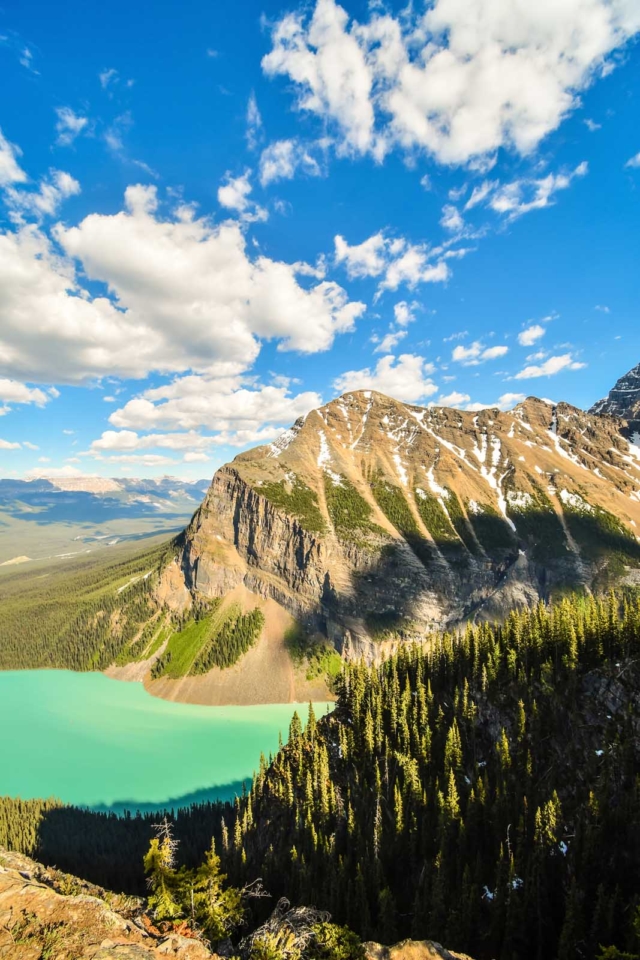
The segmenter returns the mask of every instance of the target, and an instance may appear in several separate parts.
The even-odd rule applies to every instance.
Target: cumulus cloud
[[[518,334],[518,341],[520,345],[530,347],[546,334],[545,328],[538,324],[533,324]]]
[[[11,442],[0,438],[0,450],[13,450],[22,448],[20,442]]]
[[[23,383],[10,379],[4,378],[0,378],[0,401],[4,403],[17,404],[34,404],[42,408],[49,400],[50,398],[42,389],[29,387]]]
[[[274,261],[265,256],[249,257],[243,232],[238,222],[210,223],[185,205],[167,219],[159,215],[156,188],[138,185],[127,188],[124,209],[116,214],[91,214],[73,228],[58,224],[53,231],[66,256],[61,256],[44,233],[32,225],[0,233],[0,374],[33,381],[76,382],[101,376],[142,377],[151,372],[218,371],[221,363],[245,370],[257,357],[262,339],[275,339],[279,349],[312,353],[330,348],[336,335],[351,329],[365,308],[363,303],[350,301],[344,289],[333,281],[298,282],[307,265]],[[104,282],[109,296],[91,296],[79,283],[76,260],[90,279]]]
[[[74,141],[88,126],[88,118],[77,114],[70,107],[56,107],[57,120],[55,128],[57,133],[56,143],[61,146],[70,146]]]
[[[525,395],[521,393],[508,392],[502,395],[501,395],[496,405],[503,410],[507,410],[521,402],[525,399]]]
[[[399,342],[407,336],[407,331],[402,329],[395,331],[391,330],[378,342],[377,337],[376,339],[372,338],[373,342],[377,344],[373,352],[387,354],[392,353]]]
[[[52,169],[40,182],[38,190],[30,191],[13,187],[7,187],[5,195],[5,200],[13,215],[14,219],[22,219],[27,216],[39,220],[46,216],[55,216],[64,201],[72,196],[78,195],[81,191],[80,184],[71,175],[64,171]]]
[[[404,284],[413,289],[418,283],[443,282],[449,278],[450,272],[446,260],[436,258],[442,253],[442,249],[432,250],[425,244],[412,244],[403,238],[390,239],[381,231],[359,244],[351,245],[339,234],[334,239],[336,264],[343,264],[350,278],[381,277],[378,289],[378,295],[385,290],[397,290],[400,285]]]
[[[20,166],[17,159],[21,154],[21,150],[6,139],[0,128],[0,187],[4,187],[16,183],[23,183],[27,181],[27,176]]]
[[[633,156],[626,162],[625,167],[630,168],[640,168],[640,152],[639,152]]]
[[[294,138],[276,141],[268,145],[262,152],[260,159],[260,182],[264,186],[276,181],[292,179],[299,170],[310,176],[318,176],[322,175],[322,169],[318,161],[314,156],[311,147]]]
[[[474,341],[467,347],[460,345],[456,346],[452,353],[452,360],[461,363],[466,366],[476,366],[487,361],[501,357],[508,353],[508,346],[500,345],[486,348],[480,341]]]
[[[239,213],[244,221],[265,221],[268,217],[267,211],[249,198],[252,191],[252,186],[250,180],[251,170],[247,169],[243,175],[234,178],[227,172],[224,183],[219,188],[217,194],[218,202],[224,207]]]
[[[229,444],[236,446],[265,442],[273,438],[280,430],[322,403],[321,397],[310,390],[291,396],[286,385],[245,385],[241,376],[214,377],[190,375],[176,378],[165,386],[148,389],[111,414],[109,421],[119,431],[107,431],[94,444],[97,449],[117,448],[164,447],[172,449],[204,450],[213,445]],[[139,436],[138,431],[155,431],[161,428],[173,431],[165,434],[153,433]],[[205,436],[196,432],[200,428],[211,432]],[[173,433],[178,430],[190,432],[186,434]]]
[[[405,301],[401,301],[394,305],[394,318],[396,323],[400,326],[404,327],[415,320],[414,310],[418,308],[419,304],[415,303],[410,304]]]
[[[345,372],[333,381],[333,386],[340,393],[358,390],[374,390],[406,402],[414,402],[437,393],[437,387],[430,378],[435,368],[421,356],[410,354],[402,354],[397,359],[391,355],[381,358],[373,369],[367,368]]]
[[[453,233],[460,233],[464,227],[464,221],[458,209],[454,205],[448,204],[443,207],[440,223],[446,231]]]
[[[454,391],[447,395],[441,395],[438,399],[438,405],[450,407],[459,407],[469,402],[471,398],[470,395],[456,391]]]
[[[539,365],[530,365],[525,367],[515,375],[515,379],[528,379],[546,376],[552,376],[564,370],[578,370],[583,368],[587,365],[582,362],[575,361],[571,353],[549,357],[545,362]]]
[[[426,7],[409,7],[396,17],[373,6],[366,22],[354,22],[335,0],[317,0],[309,16],[305,8],[286,15],[272,27],[272,48],[261,63],[267,76],[285,76],[293,83],[298,109],[316,115],[335,132],[338,152],[381,158],[396,145],[407,151],[423,150],[445,164],[468,164],[487,171],[501,146],[526,156],[580,103],[580,94],[598,77],[614,67],[609,55],[640,30],[640,8],[627,0],[566,0],[561,4],[540,3],[520,4],[480,1],[470,6],[457,0],[437,0]]]

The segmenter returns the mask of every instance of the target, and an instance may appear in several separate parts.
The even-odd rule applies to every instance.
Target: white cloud
[[[584,160],[570,173],[551,174],[539,179],[522,179],[500,186],[492,195],[489,205],[493,210],[501,214],[507,215],[509,219],[514,219],[535,209],[541,209],[551,205],[554,201],[554,194],[560,190],[567,189],[575,178],[585,176],[588,171],[588,163]]]
[[[39,449],[39,446],[29,441],[23,441],[23,446],[28,449],[34,451]]]
[[[397,331],[391,331],[385,335],[375,348],[373,352],[387,354],[392,353],[399,342],[407,336],[407,330],[399,330]]]
[[[383,232],[378,232],[360,244],[351,246],[342,236],[338,235],[334,238],[336,263],[345,265],[349,278],[382,276],[378,289],[378,295],[385,290],[397,290],[401,284],[405,284],[411,289],[419,283],[442,282],[449,278],[450,272],[446,262],[442,259],[430,261],[434,255],[425,244],[412,245],[403,238],[392,239],[385,236]]]
[[[400,301],[394,305],[394,318],[396,323],[400,326],[404,327],[415,320],[414,311],[420,304],[414,303],[410,304],[405,301]]]
[[[248,146],[250,150],[255,150],[263,137],[263,123],[261,115],[254,92],[252,92],[248,100],[246,118],[246,137]]]
[[[124,454],[120,455],[114,455],[106,457],[96,457],[96,459],[101,459],[111,463],[135,464],[149,467],[168,466],[177,463],[176,459],[164,455],[154,454]]]
[[[420,180],[420,184],[425,191],[431,191],[433,186],[431,179],[428,174],[424,174]]]
[[[545,335],[546,331],[544,327],[539,324],[533,324],[518,334],[518,341],[520,345],[529,347]]]
[[[34,404],[42,408],[50,399],[41,389],[29,387],[22,383],[11,379],[4,378],[0,378],[0,399],[3,403],[24,404]]]
[[[466,331],[461,331],[455,332],[448,336],[443,338],[443,342],[450,342],[463,339],[468,336],[468,331],[464,330]]]
[[[168,219],[159,216],[156,188],[138,185],[126,189],[124,210],[114,215],[90,214],[75,228],[58,224],[53,231],[67,257],[60,256],[45,234],[31,225],[0,234],[0,374],[33,381],[76,382],[99,376],[143,377],[153,370],[169,372],[220,370],[220,364],[246,370],[259,354],[261,339],[277,339],[279,349],[312,353],[330,348],[337,334],[350,330],[366,307],[350,300],[341,285],[325,280],[302,287],[296,278],[306,265],[278,262],[263,256],[249,257],[242,228],[237,222],[211,223],[184,206]],[[89,279],[103,281],[110,295],[93,297],[80,286],[74,261],[77,257]]]
[[[452,205],[448,204],[443,207],[440,223],[444,229],[452,233],[460,233],[464,227],[464,221],[457,208]]]
[[[511,409],[511,408],[525,399],[525,395],[521,393],[508,392],[500,396],[497,405],[500,409],[505,410]]]
[[[338,151],[358,155],[371,154],[379,160],[395,145],[408,151],[422,149],[446,164],[472,164],[485,170],[501,146],[528,155],[580,102],[580,93],[614,65],[606,58],[640,29],[640,8],[628,0],[566,0],[562,3],[518,4],[485,0],[469,5],[457,0],[437,0],[425,8],[410,6],[395,18],[374,4],[365,23],[350,22],[347,12],[333,0],[317,0],[310,18],[305,10],[287,14],[272,27],[272,49],[261,63],[267,76],[285,75],[293,82],[299,110],[314,114],[336,131]]]
[[[501,357],[508,353],[508,347],[503,345],[486,348],[480,341],[474,341],[467,347],[460,345],[456,346],[452,353],[452,360],[461,363],[466,366],[476,366],[487,361]]]
[[[380,231],[361,243],[356,245],[349,245],[341,235],[336,235],[334,239],[335,247],[335,257],[336,263],[343,263],[350,278],[355,278],[379,276],[384,270],[387,262],[387,249],[389,242]]]
[[[37,191],[28,191],[12,187],[7,188],[5,198],[7,204],[13,212],[15,218],[20,219],[24,216],[34,217],[39,220],[46,216],[55,216],[63,202],[71,196],[78,195],[81,191],[80,184],[69,174],[63,171],[52,169],[47,176],[41,180]]]
[[[234,178],[227,172],[223,185],[219,187],[217,194],[218,201],[221,206],[238,212],[244,221],[265,221],[269,216],[265,209],[249,199],[253,187],[250,182],[251,170],[247,169],[242,176]]]
[[[13,450],[22,448],[20,442],[11,442],[0,438],[0,450]]]
[[[630,168],[640,168],[640,152],[639,152],[633,156],[626,162],[625,167]]]
[[[441,395],[438,399],[438,405],[452,407],[459,407],[463,404],[468,403],[471,399],[469,395],[454,390],[453,392],[447,395]]]
[[[147,390],[111,414],[108,421],[121,432],[108,431],[94,444],[98,449],[112,447],[136,449],[146,446],[156,446],[174,449],[205,449],[212,445],[228,444],[240,446],[272,439],[283,426],[287,426],[323,402],[318,394],[308,391],[291,397],[286,386],[245,386],[240,376],[221,378],[190,375],[178,378],[164,386]],[[190,434],[152,434],[152,441],[133,432],[154,430],[159,428],[191,431]],[[216,434],[212,436],[203,436],[194,432],[200,427]]]
[[[136,432],[131,430],[109,430],[103,432],[100,438],[92,442],[90,451],[104,451],[123,450],[128,451],[144,449],[163,448],[174,450],[184,450],[205,449],[215,442],[215,438],[204,436],[192,430],[185,432],[180,432],[163,434],[155,433],[140,435]]]
[[[346,372],[334,380],[333,385],[336,390],[341,393],[358,390],[374,390],[406,402],[413,402],[436,393],[438,388],[430,378],[435,368],[421,356],[404,354],[396,358],[390,355],[380,359],[373,370],[368,368]]]
[[[107,68],[98,74],[99,79],[102,89],[106,90],[112,84],[118,81],[118,71],[114,68]]]
[[[69,107],[56,107],[57,120],[55,128],[58,135],[56,141],[59,146],[67,146],[71,145],[79,134],[88,127],[88,118],[78,115]]]
[[[43,478],[84,478],[91,476],[74,467],[68,466],[57,468],[37,467],[25,472],[24,479],[29,480]]]
[[[602,124],[596,122],[589,118],[588,118],[584,120],[584,122],[590,132],[595,132],[602,128]]]
[[[484,201],[495,188],[499,185],[499,181],[493,181],[485,180],[480,185],[475,186],[471,194],[464,207],[465,212],[473,208]]]
[[[262,152],[260,159],[260,182],[264,186],[274,182],[293,178],[299,170],[310,176],[321,176],[322,170],[318,161],[313,155],[309,146],[305,146],[302,142],[294,138],[276,141],[268,145]]]
[[[207,454],[200,452],[195,451],[195,452],[186,452],[183,458],[183,462],[187,463],[200,462],[207,462],[210,458]]]
[[[528,379],[546,376],[552,376],[564,370],[578,370],[586,367],[585,363],[575,361],[571,353],[550,357],[543,363],[539,365],[531,365],[526,367],[515,375],[515,379]]]
[[[5,187],[14,183],[23,183],[27,181],[27,176],[18,163],[17,158],[21,155],[21,151],[17,146],[10,143],[4,136],[0,128],[0,187]]]

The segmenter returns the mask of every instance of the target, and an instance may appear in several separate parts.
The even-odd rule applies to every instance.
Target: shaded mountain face
[[[618,380],[606,398],[599,401],[591,408],[590,413],[611,415],[627,420],[628,424],[626,431],[636,444],[640,444],[640,363]]]
[[[351,392],[300,419],[274,443],[243,454],[217,471],[204,501],[186,531],[178,563],[167,570],[172,602],[185,605],[194,596],[220,597],[241,582],[256,594],[272,597],[306,625],[324,632],[346,655],[374,657],[383,642],[424,635],[425,630],[446,628],[470,619],[499,617],[514,607],[528,605],[571,588],[590,590],[613,583],[640,581],[640,447],[621,436],[619,420],[530,398],[508,413],[493,409],[476,413],[403,404],[373,391]]]

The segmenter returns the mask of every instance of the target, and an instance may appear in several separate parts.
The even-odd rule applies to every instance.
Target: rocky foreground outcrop
[[[58,871],[46,868],[22,855],[0,850],[0,959],[5,960],[140,960],[167,960],[172,957],[181,960],[210,960],[214,956],[201,942],[175,934],[159,934],[147,929],[141,901],[108,893],[100,888]]]
[[[311,629],[325,633],[346,656],[374,659],[402,640],[423,637],[426,630],[448,629],[471,619],[494,619],[568,589],[589,590],[637,579],[640,562],[640,448],[617,417],[587,413],[569,405],[529,398],[507,413],[495,408],[476,412],[405,404],[371,391],[351,392],[302,418],[273,444],[244,453],[217,471],[204,501],[187,530],[178,557],[165,573],[162,598],[182,610],[196,597],[222,597],[241,584],[255,595],[272,598]]]
[[[145,913],[143,901],[136,898],[113,894],[85,881],[42,865],[21,854],[0,850],[0,960],[171,960],[223,960],[199,940],[178,933],[160,933]],[[364,945],[365,960],[469,960],[430,941],[405,941],[389,948],[372,942]],[[298,920],[304,919],[305,907],[286,911],[276,909],[271,920],[245,942],[246,946],[266,930],[276,935],[283,930],[300,932]],[[241,943],[239,950],[241,956],[248,954]],[[290,955],[283,951],[283,960]]]

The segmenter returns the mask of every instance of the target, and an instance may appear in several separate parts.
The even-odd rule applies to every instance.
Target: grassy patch
[[[515,524],[517,535],[531,551],[531,555],[536,562],[541,563],[566,558],[569,549],[563,527],[546,493],[539,487],[529,494],[530,502],[517,505],[507,502],[507,512]]]
[[[308,531],[314,533],[321,533],[325,531],[325,523],[319,508],[317,495],[309,487],[296,477],[288,490],[284,481],[266,483],[257,488],[258,492],[271,502],[275,506],[281,509],[285,512],[298,518],[302,526]]]
[[[585,507],[563,503],[563,510],[569,530],[584,556],[593,562],[607,561],[607,566],[610,576],[624,575],[625,566],[640,566],[640,545],[633,535],[617,517],[602,508],[591,506],[585,502]]]
[[[456,532],[471,554],[477,555],[479,551],[478,545],[469,522],[463,510],[459,499],[456,493],[450,488],[446,488],[449,494],[447,501],[447,511]]]
[[[429,543],[421,534],[418,526],[402,490],[384,479],[378,474],[371,482],[372,492],[381,510],[403,537],[424,565],[429,565],[432,560],[432,555]]]
[[[201,651],[194,662],[191,670],[191,674],[204,674],[214,667],[227,668],[236,663],[256,642],[264,626],[265,620],[263,613],[257,608],[246,614],[235,613],[226,619],[220,628]]]
[[[516,546],[515,536],[506,521],[491,504],[481,504],[477,513],[472,512],[467,508],[471,525],[477,539],[488,554],[498,551],[511,550]]]
[[[333,682],[340,675],[342,668],[342,659],[333,646],[328,640],[322,640],[311,638],[300,624],[296,622],[285,632],[285,643],[290,655],[297,667],[306,666],[306,679],[310,681],[323,676],[330,688]]]
[[[342,539],[359,543],[369,535],[388,537],[387,533],[378,525],[371,520],[372,508],[345,477],[341,477],[341,485],[335,484],[330,477],[325,477],[325,494],[328,511],[336,533]]]
[[[171,635],[165,650],[152,669],[152,676],[155,680],[159,676],[166,675],[175,679],[188,674],[201,649],[206,645],[223,623],[225,618],[234,612],[233,607],[223,612],[219,610],[221,600],[213,600],[209,606],[207,613],[203,610],[199,611],[200,616],[187,622],[184,626]]]

